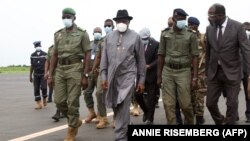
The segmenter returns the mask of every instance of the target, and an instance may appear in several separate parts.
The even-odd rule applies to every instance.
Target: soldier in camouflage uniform
[[[176,106],[177,99],[185,117],[186,124],[194,124],[194,118],[193,109],[191,101],[191,96],[190,94],[191,90],[189,86],[196,87],[197,81],[197,68],[198,66],[197,57],[199,54],[198,50],[197,37],[192,31],[186,28],[186,17],[188,14],[182,9],[179,8],[174,10],[173,15],[173,19],[174,23],[173,27],[164,29],[161,34],[159,50],[158,51],[158,62],[157,83],[160,87],[162,82],[162,94],[163,102],[167,120],[167,124],[176,124],[176,113],[175,115]],[[193,67],[193,74],[191,77],[191,64]]]
[[[96,128],[99,129],[106,128],[109,123],[107,117],[105,104],[103,100],[103,94],[101,86],[101,81],[99,75],[99,69],[100,59],[98,63],[97,60],[100,58],[96,58],[100,55],[99,51],[102,47],[103,46],[102,29],[99,27],[95,27],[94,30],[93,34],[94,36],[94,41],[91,42],[92,52],[91,50],[91,55],[90,68],[91,72],[90,74],[89,83],[88,87],[84,93],[84,99],[88,108],[89,112],[89,113],[85,121],[87,123],[91,122],[93,119],[97,117],[97,123]],[[98,113],[97,115],[94,109],[94,102],[92,94],[93,94],[95,87],[96,89],[96,97]]]
[[[65,27],[56,32],[54,36],[54,52],[51,59],[49,70],[48,84],[52,87],[52,81],[54,69],[56,71],[55,80],[55,86],[54,101],[61,112],[67,117],[68,121],[68,131],[66,137],[64,141],[75,141],[75,136],[77,135],[78,129],[81,125],[83,121],[79,119],[80,114],[79,113],[80,102],[79,98],[81,94],[81,87],[84,91],[88,85],[88,77],[90,53],[91,49],[90,46],[90,42],[88,33],[84,30],[78,27],[74,22],[76,18],[75,15],[75,11],[71,8],[65,8],[62,12],[62,17]]]
[[[198,68],[197,87],[194,89],[192,89],[191,94],[191,99],[194,111],[194,113],[196,117],[196,125],[200,125],[204,124],[205,121],[203,116],[204,114],[204,98],[206,94],[207,90],[206,78],[205,73],[205,49],[204,34],[201,34],[198,29],[200,23],[198,19],[195,17],[189,17],[188,20],[188,25],[189,29],[193,30],[197,35],[199,53],[198,60]]]

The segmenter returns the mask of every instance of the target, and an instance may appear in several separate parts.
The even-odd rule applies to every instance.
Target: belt
[[[178,69],[187,68],[191,67],[191,64],[177,64],[171,63],[167,63],[166,66],[172,69]]]
[[[71,59],[66,58],[62,59],[59,59],[58,63],[61,65],[69,65],[77,63],[80,63],[81,61],[81,59]]]

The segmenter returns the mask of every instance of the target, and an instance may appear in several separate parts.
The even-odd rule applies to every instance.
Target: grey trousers
[[[126,97],[123,102],[117,105],[117,107],[113,107],[113,109],[115,117],[115,141],[127,141],[128,139],[127,135],[128,127],[128,126],[130,122],[130,110],[131,98],[133,91],[132,89],[131,91]]]

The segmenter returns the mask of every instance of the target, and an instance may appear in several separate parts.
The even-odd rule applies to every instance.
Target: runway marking
[[[48,129],[38,132],[27,135],[20,137],[9,140],[10,141],[24,141],[35,138],[41,136],[52,133],[58,131],[68,128],[68,125],[66,124],[64,125],[63,125],[56,127]],[[107,113],[107,115],[108,117],[113,115],[114,113],[112,112],[111,112]],[[83,124],[85,124],[85,120],[82,120]],[[159,102],[163,100],[161,99],[159,99]],[[130,107],[131,110],[133,107]]]

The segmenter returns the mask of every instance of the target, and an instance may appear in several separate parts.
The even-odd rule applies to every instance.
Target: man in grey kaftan
[[[106,96],[106,104],[108,108],[113,108],[115,115],[115,141],[127,141],[127,134],[128,125],[130,121],[130,110],[131,96],[136,86],[136,91],[141,91],[142,93],[144,89],[145,73],[145,64],[144,47],[141,39],[139,35],[134,31],[129,29],[128,26],[132,17],[128,16],[127,10],[119,10],[117,13],[117,17],[113,18],[116,22],[117,30],[112,32],[107,35],[104,41],[104,46],[102,54],[100,69],[101,69],[102,82],[102,86],[105,92]],[[137,84],[135,84],[135,79],[137,79]]]

